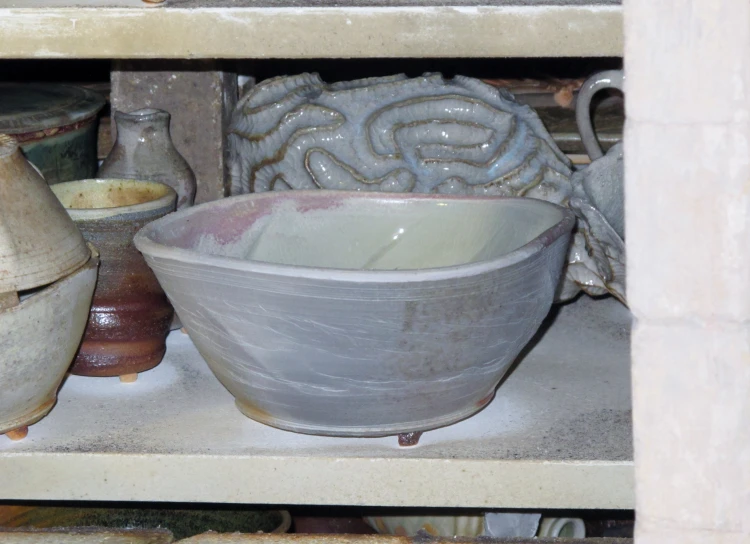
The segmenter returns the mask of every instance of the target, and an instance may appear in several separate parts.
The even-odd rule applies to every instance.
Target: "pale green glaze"
[[[204,240],[206,250],[214,254],[276,264],[355,270],[417,270],[461,265],[494,259],[519,248],[562,220],[562,212],[552,208],[535,206],[522,200],[506,201],[501,208],[489,203],[483,206],[471,201],[424,201],[386,207],[374,200],[362,202],[350,199],[334,209],[301,211],[292,201],[274,207],[274,213],[257,220],[245,235],[232,244],[214,245],[210,236]]]

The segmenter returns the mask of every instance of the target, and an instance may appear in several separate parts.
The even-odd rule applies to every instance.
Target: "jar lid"
[[[37,84],[1,83],[0,88],[0,133],[9,134],[20,134],[70,125],[93,117],[105,104],[105,99],[99,94],[84,88],[74,86],[57,84]]]
[[[17,142],[13,137],[0,134],[0,293],[19,292],[49,284],[71,273],[87,262],[90,257],[90,251],[83,237],[71,218],[45,181],[23,156]]]

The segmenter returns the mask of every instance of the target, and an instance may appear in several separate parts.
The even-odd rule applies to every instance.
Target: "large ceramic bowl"
[[[560,275],[574,221],[571,211],[534,199],[459,197],[330,191],[290,191],[245,195],[216,201],[172,214],[145,226],[134,239],[178,312],[189,335],[217,377],[236,398],[237,406],[244,414],[263,423],[298,432],[344,436],[376,436],[424,430],[453,423],[476,412],[489,402],[500,379],[548,313]]]

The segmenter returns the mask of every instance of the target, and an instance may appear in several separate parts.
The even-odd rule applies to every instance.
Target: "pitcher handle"
[[[600,91],[609,88],[613,88],[623,91],[624,74],[622,70],[609,70],[595,74],[584,82],[578,94],[576,105],[576,119],[582,142],[587,153],[592,161],[602,157],[604,153],[595,134],[590,112],[592,98]]]

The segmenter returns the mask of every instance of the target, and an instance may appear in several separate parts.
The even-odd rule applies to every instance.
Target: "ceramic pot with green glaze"
[[[106,102],[102,96],[85,88],[55,84],[30,84],[2,83],[0,87],[0,133],[13,135],[19,143],[26,158],[40,170],[48,184],[94,177],[97,167],[97,115]]]

